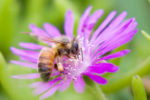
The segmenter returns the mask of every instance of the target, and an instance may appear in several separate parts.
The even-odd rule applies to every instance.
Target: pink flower
[[[129,18],[131,19],[124,20],[127,14],[126,12],[123,12],[115,18],[116,12],[117,11],[112,11],[97,29],[93,32],[93,28],[98,20],[103,14],[103,10],[99,10],[95,11],[91,16],[90,13],[92,7],[88,7],[85,11],[81,17],[79,24],[76,38],[78,39],[83,51],[83,59],[80,55],[79,58],[80,59],[76,59],[62,58],[61,63],[63,64],[64,68],[64,74],[66,78],[65,81],[63,78],[57,70],[56,69],[52,76],[58,76],[58,77],[54,79],[47,82],[41,82],[43,81],[36,82],[30,85],[30,87],[35,88],[35,89],[34,93],[40,95],[38,94],[42,94],[40,98],[41,99],[47,98],[48,97],[54,94],[57,90],[62,91],[66,90],[69,86],[72,81],[74,86],[74,87],[77,92],[84,92],[85,83],[83,77],[82,79],[83,74],[87,76],[97,83],[103,85],[107,83],[107,80],[100,76],[101,75],[107,72],[112,73],[118,71],[119,67],[116,66],[111,63],[106,62],[106,60],[117,58],[123,56],[129,52],[129,50],[124,50],[108,55],[103,55],[113,50],[130,41],[134,35],[137,31],[136,27],[137,23],[134,18]],[[24,48],[26,48],[24,50],[11,47],[12,52],[20,57],[20,61],[11,60],[12,63],[35,69],[36,70],[38,69],[37,64],[39,53],[40,51],[44,46],[32,43],[20,43],[19,45]],[[30,25],[31,33],[39,39],[42,37],[51,38],[61,36],[61,34],[57,28],[50,24],[46,23],[45,25],[44,23],[44,30],[43,30],[39,28],[34,25]],[[64,32],[65,31],[66,36],[72,39],[73,37],[74,19],[72,11],[68,10],[65,16]],[[13,76],[13,78],[22,79],[33,79],[40,78],[40,74],[37,72],[38,73],[34,73],[23,75],[17,75]],[[47,44],[50,45],[50,43]]]

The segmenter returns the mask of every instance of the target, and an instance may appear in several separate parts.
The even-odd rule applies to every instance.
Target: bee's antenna
[[[81,52],[82,60],[83,62],[83,51],[81,47]]]
[[[21,32],[24,34],[31,34],[31,32]]]

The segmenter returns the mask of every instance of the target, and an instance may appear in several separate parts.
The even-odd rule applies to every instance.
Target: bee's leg
[[[58,71],[62,73],[64,69],[64,68],[61,62],[60,61],[60,57],[58,57],[56,58],[57,62],[57,66],[56,66],[58,70]]]
[[[58,69],[57,62],[56,64],[55,62],[54,67],[57,71]]]
[[[66,57],[71,58],[71,56],[69,55],[65,55]]]
[[[81,53],[80,54],[82,58],[82,62],[83,60],[83,51],[81,47],[80,50]],[[78,57],[79,59],[79,55],[77,55]]]
[[[64,74],[64,68],[61,62],[60,61],[60,57],[57,57],[56,60],[57,62],[56,67],[58,68],[56,68],[60,73],[60,77],[61,75],[63,79],[66,80],[66,78]]]

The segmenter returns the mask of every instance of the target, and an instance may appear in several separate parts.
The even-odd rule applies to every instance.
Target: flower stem
[[[93,84],[94,90],[95,95],[96,93],[97,99],[98,100],[107,100],[99,85],[96,83]]]

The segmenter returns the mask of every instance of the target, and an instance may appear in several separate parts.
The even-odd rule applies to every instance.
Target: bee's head
[[[74,38],[72,41],[71,50],[71,52],[73,55],[77,55],[79,52],[79,46],[78,41]]]

